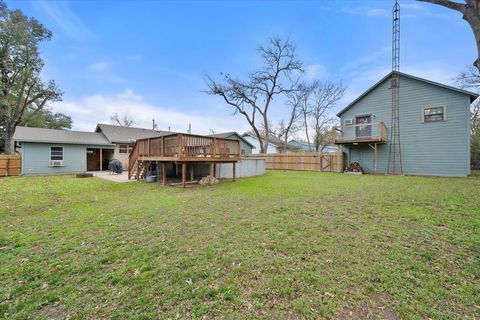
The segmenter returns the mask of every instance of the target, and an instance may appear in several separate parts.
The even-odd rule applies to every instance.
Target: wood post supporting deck
[[[233,166],[233,173],[232,171],[233,175],[233,180],[235,183],[236,179],[236,164],[234,161]]]
[[[103,150],[102,148],[98,149],[100,150],[100,159],[99,157],[100,165],[99,170],[102,171],[103,155]]]
[[[183,162],[182,165],[182,187],[185,188],[186,184],[186,178],[187,172],[186,168],[187,166],[185,162]]]
[[[164,162],[162,162],[162,181],[163,185],[166,185],[167,184],[166,173],[166,163]]]
[[[136,176],[136,180],[139,181],[140,179],[140,168],[139,170],[140,164],[139,166],[140,162],[141,161],[137,160],[136,165],[137,172]]]
[[[373,168],[373,173],[376,173],[377,171],[377,163],[378,161],[377,156],[378,158],[377,151],[377,143],[373,143],[375,144],[369,144],[369,145],[374,151]]]
[[[215,164],[214,163],[210,163],[210,175],[209,184],[211,185],[213,180],[215,168]]]

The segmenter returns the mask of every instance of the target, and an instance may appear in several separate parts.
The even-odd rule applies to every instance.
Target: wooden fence
[[[0,155],[0,176],[17,176],[21,174],[21,157],[17,155]]]
[[[288,153],[266,154],[253,154],[250,156],[266,158],[265,166],[267,170],[290,170],[309,171],[332,172],[343,172],[344,164],[343,153],[339,152],[330,154],[322,153],[309,153]]]

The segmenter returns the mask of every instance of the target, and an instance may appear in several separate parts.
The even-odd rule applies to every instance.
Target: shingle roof
[[[234,131],[231,132],[219,133],[212,134],[208,136],[212,137],[223,138],[228,139],[230,136],[235,135],[237,136],[243,141],[249,145],[253,148],[255,148],[255,146],[253,145],[241,135]]]
[[[97,124],[95,131],[103,133],[108,140],[112,143],[131,143],[135,140],[163,136],[175,133],[174,132],[164,131],[158,131],[149,129],[130,127],[125,127],[113,125],[105,124]]]
[[[399,72],[399,75],[405,77],[416,80],[421,81],[426,83],[462,93],[466,95],[470,96],[471,102],[472,102],[479,97],[479,95],[465,90],[443,84],[429,80],[421,78],[405,73]],[[339,118],[342,113],[343,113],[350,108],[357,102],[369,93],[386,80],[391,76],[393,72],[391,72],[388,74],[358,97],[344,108],[336,114]]]
[[[14,140],[21,142],[33,142],[56,143],[80,144],[95,145],[102,145],[113,146],[105,137],[102,133],[74,131],[27,127],[17,126],[14,135]]]
[[[268,141],[269,139],[269,143],[274,145],[277,147],[282,147],[284,143],[279,139],[275,137],[269,136]],[[256,135],[249,132],[246,132],[241,136],[246,137],[244,136],[249,136],[255,139],[258,139]]]

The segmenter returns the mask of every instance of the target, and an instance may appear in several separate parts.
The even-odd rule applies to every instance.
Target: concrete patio
[[[91,173],[93,173],[94,177],[100,178],[111,181],[121,183],[134,181],[136,180],[128,180],[128,172],[125,171],[121,174],[111,174],[110,171],[95,171]]]

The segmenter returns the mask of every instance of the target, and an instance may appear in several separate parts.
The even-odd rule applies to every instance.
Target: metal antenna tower
[[[388,167],[387,172],[390,174],[402,174],[403,172],[401,151],[400,136],[399,111],[399,94],[400,78],[399,74],[400,66],[400,6],[396,0],[393,9],[393,21],[392,44],[392,72],[391,76],[392,106],[390,136],[390,145]]]

